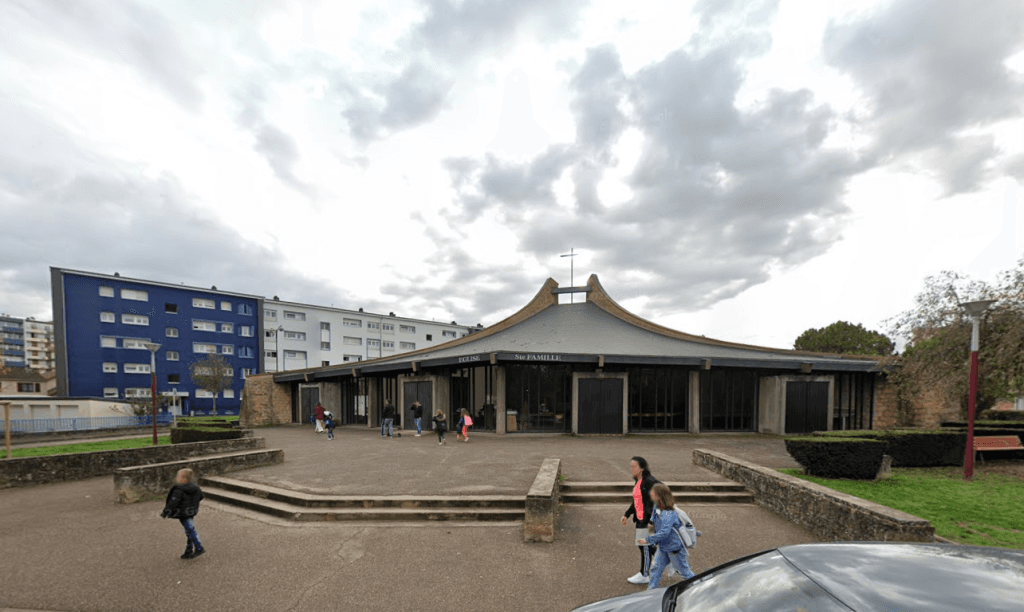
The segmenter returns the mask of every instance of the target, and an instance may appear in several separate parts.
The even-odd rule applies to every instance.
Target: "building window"
[[[381,326],[383,326],[383,331],[393,333],[394,331],[394,325],[389,323],[385,323]]]
[[[103,398],[118,398],[119,396],[118,388],[103,388]]]
[[[221,348],[221,353],[225,355],[229,355],[233,354],[234,349],[233,345],[223,345]]]
[[[178,310],[177,309],[177,304],[169,303],[165,303],[165,313],[173,314],[177,314]]]
[[[232,309],[232,306],[230,302],[226,301],[222,301],[221,304],[221,310],[224,311],[229,311],[229,313]]]
[[[232,323],[221,323],[220,326],[220,331],[224,333],[233,333],[234,328]]]
[[[285,319],[301,321],[306,321],[305,313],[284,310],[283,313]]]
[[[167,382],[170,384],[176,383],[180,383],[180,375],[178,374],[168,374],[167,378]]]
[[[252,316],[253,312],[251,305],[247,304],[239,304],[238,309],[238,315]]]
[[[193,330],[198,331],[205,331],[214,332],[218,329],[216,323],[210,321],[196,320],[192,320],[192,326]]]
[[[272,309],[264,309],[264,319],[276,320],[277,316],[276,310]]]
[[[196,398],[213,398],[214,394],[209,391],[201,389],[196,389]]]
[[[103,373],[118,373],[118,364],[114,362],[103,362]]]
[[[345,336],[343,339],[343,344],[347,345],[360,346],[362,345],[362,339],[357,337],[352,337]]]
[[[229,399],[234,398],[235,394],[233,389],[225,389],[222,394],[222,398]]]
[[[30,393],[39,392],[40,388],[39,383],[18,383],[18,393]]]
[[[255,375],[257,372],[255,368],[244,368],[241,370],[243,378],[250,376]]]
[[[254,358],[254,352],[253,348],[249,347],[238,347],[238,356],[242,358]]]
[[[265,351],[264,354],[265,354],[265,358],[269,359],[273,359],[276,360],[277,358],[277,351]]]
[[[218,351],[217,346],[213,344],[197,343],[193,343],[193,349],[194,353],[217,353]]]
[[[358,319],[343,318],[343,325],[349,327],[353,327],[358,328],[362,326],[362,321]]]
[[[322,366],[328,366],[330,365],[330,361],[322,361]]]
[[[357,362],[362,360],[360,359],[362,359],[360,355],[344,355],[343,357],[343,361],[348,362]]]
[[[330,323],[328,322],[321,322],[320,327],[322,331],[330,331]]]
[[[177,351],[167,351],[165,357],[167,361],[178,361],[179,359],[179,355]]]
[[[416,329],[415,326],[409,325],[400,325],[400,331],[403,333],[415,333]]]
[[[284,331],[284,337],[285,339],[305,341],[306,340],[306,336],[305,332],[294,332]]]
[[[102,297],[114,297],[114,291],[113,287],[109,286],[99,286],[99,295]]]
[[[276,330],[270,329],[266,330],[265,331],[265,338],[272,338],[276,337]]]
[[[128,349],[139,349],[148,350],[146,345],[149,341],[148,339],[134,338],[124,338],[122,341],[123,348]]]
[[[394,342],[392,341],[384,341],[383,344],[383,348],[386,350],[394,350]]]
[[[202,298],[193,298],[192,303],[193,307],[197,308],[210,309],[216,309],[216,304],[215,300]]]
[[[375,330],[379,330],[380,328],[380,323],[378,322],[367,322],[367,329]]]
[[[165,333],[166,337],[170,337],[175,338],[179,336],[177,328],[171,327],[169,327],[165,329]]]
[[[143,388],[126,388],[124,394],[125,398],[151,398],[151,390],[148,386]]]
[[[143,290],[125,289],[121,289],[120,294],[122,299],[137,301],[148,301],[148,292]]]
[[[240,326],[239,331],[239,335],[243,337],[254,337],[254,326]]]
[[[100,312],[100,321],[104,323],[116,323],[116,317],[113,312]]]
[[[149,316],[133,314],[122,314],[121,319],[122,324],[131,325],[148,326],[149,322]]]
[[[150,368],[150,364],[140,364],[126,363],[123,367],[125,373],[130,374],[148,374],[151,372]]]
[[[455,338],[457,337],[457,333],[455,331],[451,331],[445,330],[446,331],[442,331],[442,336],[445,337]]]
[[[426,340],[428,341],[432,341],[432,335],[430,334],[426,334]]]
[[[400,342],[400,348],[404,350],[411,350],[416,348],[416,347],[415,343],[409,342]]]
[[[321,342],[321,350],[329,351],[331,347],[330,342]]]
[[[370,347],[380,347],[380,340],[378,339],[367,339],[367,346]]]
[[[305,359],[306,355],[305,351],[285,351],[285,359]]]
[[[100,341],[101,347],[117,347],[117,340],[115,337],[107,336],[100,336]]]

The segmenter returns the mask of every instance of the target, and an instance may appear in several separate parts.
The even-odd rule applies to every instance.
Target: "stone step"
[[[664,482],[675,495],[692,492],[743,492],[747,489],[741,484],[733,482],[718,482],[681,481],[679,482]],[[611,492],[631,494],[634,486],[630,483],[617,482],[581,482],[565,481],[560,484],[561,491],[574,493],[597,492],[609,493]]]
[[[675,493],[674,498],[679,506],[684,506],[695,503],[730,504],[748,504],[754,502],[754,497],[748,492],[709,492]],[[619,504],[628,505],[633,501],[630,493],[604,492],[564,492],[560,493],[560,502],[567,504]]]
[[[239,480],[221,476],[202,478],[201,483],[205,490],[209,487],[271,501],[280,502],[303,508],[327,509],[336,508],[367,509],[375,508],[436,509],[453,508],[463,509],[476,508],[483,508],[513,510],[523,512],[525,508],[525,500],[524,496],[504,495],[443,496],[424,496],[402,495],[383,496],[365,495],[338,495],[310,494],[252,482]]]
[[[444,521],[475,522],[481,521],[522,522],[525,515],[525,497],[504,495],[462,496],[368,496],[311,494],[220,476],[211,476],[200,480],[207,498],[231,505],[293,521],[330,521],[401,522]]]

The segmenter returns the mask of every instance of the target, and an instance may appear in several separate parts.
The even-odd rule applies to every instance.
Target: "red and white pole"
[[[975,451],[973,447],[975,413],[978,379],[979,321],[978,317],[972,317],[972,329],[971,352],[968,405],[967,424],[968,422],[965,455],[965,480],[971,481],[973,477]]]

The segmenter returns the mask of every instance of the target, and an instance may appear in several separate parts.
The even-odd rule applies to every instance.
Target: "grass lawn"
[[[136,438],[95,442],[90,442],[26,448],[12,448],[11,458],[44,456],[51,455],[69,454],[98,451],[115,450],[152,446],[152,436],[143,438]],[[158,445],[170,445],[170,439],[169,435],[158,436]],[[0,446],[0,456],[6,455],[6,451]]]
[[[782,472],[898,510],[929,520],[935,528],[937,535],[959,543],[1024,549],[1024,478],[1008,474],[975,472],[973,482],[964,482],[962,468],[894,468],[890,479],[875,481],[865,481],[817,478],[803,475],[801,469],[786,469]]]

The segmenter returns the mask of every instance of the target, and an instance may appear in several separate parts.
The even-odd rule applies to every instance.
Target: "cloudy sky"
[[[49,319],[49,265],[270,296],[293,301],[490,326],[523,306],[549,276],[570,285],[570,248],[577,285],[595,272],[614,299],[644,317],[673,328],[733,341],[789,348],[801,331],[843,319],[873,328],[911,306],[926,277],[950,268],[985,280],[1014,265],[1024,249],[1024,6],[1019,0],[786,1],[758,0],[399,0],[377,1],[5,0],[0,11],[0,312]]]

